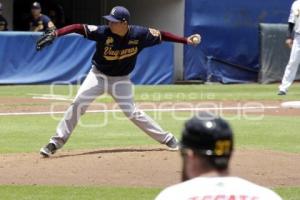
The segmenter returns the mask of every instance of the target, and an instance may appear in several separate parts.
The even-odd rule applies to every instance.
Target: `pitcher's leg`
[[[92,69],[81,86],[73,102],[68,109],[65,114],[63,118],[57,126],[56,135],[51,138],[49,143],[54,143],[57,148],[61,148],[67,141],[72,133],[78,122],[80,118],[86,111],[91,102],[93,102],[99,95],[103,94],[105,90],[106,84],[105,78],[96,73],[95,74],[95,69]]]
[[[173,135],[170,133],[165,131],[150,117],[145,113],[137,108],[134,103],[133,101],[133,97],[132,84],[130,81],[121,81],[114,83],[112,88],[110,92],[113,97],[126,116],[137,126],[155,140],[163,144],[166,144],[173,139],[177,147],[177,142]]]
[[[286,67],[284,75],[282,81],[281,85],[279,86],[279,90],[285,93],[289,90],[288,89],[292,84],[295,78],[300,62],[300,37],[298,36],[297,36],[294,41],[294,42],[291,53],[289,62],[287,66]]]

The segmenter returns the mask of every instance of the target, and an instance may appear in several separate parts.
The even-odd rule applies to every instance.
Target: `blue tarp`
[[[40,52],[35,51],[35,44],[37,39],[40,35],[39,33],[21,32],[7,32],[5,33],[0,33],[0,84],[46,84],[54,82],[77,83],[89,70],[91,66],[91,60],[95,47],[95,43],[75,34],[62,37],[56,40],[52,46],[46,48]],[[132,79],[135,84],[168,84],[172,83],[173,77],[173,45],[170,43],[163,43],[163,44],[143,50],[138,59],[136,68],[132,74]]]
[[[185,34],[188,35],[195,33],[200,33],[203,38],[202,44],[197,48],[186,46],[184,52],[184,76],[186,80],[199,79],[213,81],[217,81],[225,83],[248,82],[256,81],[259,69],[259,23],[287,23],[289,13],[292,0],[254,0],[250,1],[232,0],[223,0],[219,1],[207,0],[186,0],[185,23]]]

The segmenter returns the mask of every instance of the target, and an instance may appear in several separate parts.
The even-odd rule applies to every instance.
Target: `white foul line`
[[[44,94],[41,96],[35,96],[37,95],[33,93],[29,93],[28,95],[36,95],[31,98],[33,99],[37,99],[48,100],[53,100],[68,101],[73,101],[73,98],[67,97],[69,96],[60,95]]]
[[[175,108],[155,109],[142,109],[143,111],[154,112],[156,111],[161,112],[181,111],[203,111],[212,110],[210,111],[217,110],[248,110],[267,109],[277,109],[281,107],[277,106],[270,106],[258,107],[260,106],[254,107],[221,107],[215,108],[217,107],[199,108]],[[66,112],[64,111],[55,111],[51,112],[47,111],[49,112],[24,112],[0,113],[0,116],[16,116],[35,115],[48,115],[59,114],[63,114]],[[122,112],[122,110],[118,109],[109,109],[107,110],[88,110],[87,113],[105,113]]]

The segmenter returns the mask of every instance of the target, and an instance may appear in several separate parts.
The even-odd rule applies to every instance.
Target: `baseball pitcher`
[[[278,95],[286,95],[288,91],[288,89],[292,84],[295,78],[300,62],[300,0],[296,0],[292,5],[292,6],[288,22],[289,22],[288,36],[287,37],[286,43],[291,49],[291,53],[290,58],[283,77],[281,85],[279,86],[279,90]]]
[[[156,200],[282,200],[277,194],[270,190],[238,177],[230,176],[229,171],[229,164],[233,149],[233,133],[228,123],[224,120],[209,113],[203,112],[186,122],[182,135],[181,142],[181,153],[183,162],[182,179],[184,182],[168,188],[160,193]]]
[[[129,11],[125,7],[118,6],[113,8],[110,14],[104,17],[108,22],[108,26],[99,26],[80,24],[70,25],[56,31],[52,30],[44,34],[37,42],[37,50],[40,50],[46,46],[51,44],[56,38],[71,33],[77,33],[82,35],[88,39],[96,42],[96,51],[92,60],[92,68],[80,88],[73,102],[58,125],[55,135],[51,138],[49,143],[40,150],[41,155],[47,157],[55,153],[56,150],[62,148],[69,138],[79,120],[80,116],[84,114],[90,104],[94,101],[97,96],[101,95],[105,92],[111,95],[128,118],[137,126],[156,141],[167,146],[172,149],[178,149],[178,143],[176,138],[170,133],[164,130],[153,120],[145,113],[136,107],[133,100],[132,84],[128,76],[133,70],[135,66],[138,54],[145,48],[159,44],[163,41],[169,41],[192,45],[196,45],[200,43],[200,35],[196,34],[186,38],[177,36],[170,33],[134,25],[129,25],[130,15]]]

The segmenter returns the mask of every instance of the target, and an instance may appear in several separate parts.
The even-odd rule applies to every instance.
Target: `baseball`
[[[195,44],[199,44],[201,42],[201,38],[200,35],[196,34],[198,35],[195,35],[192,39],[193,43]]]

